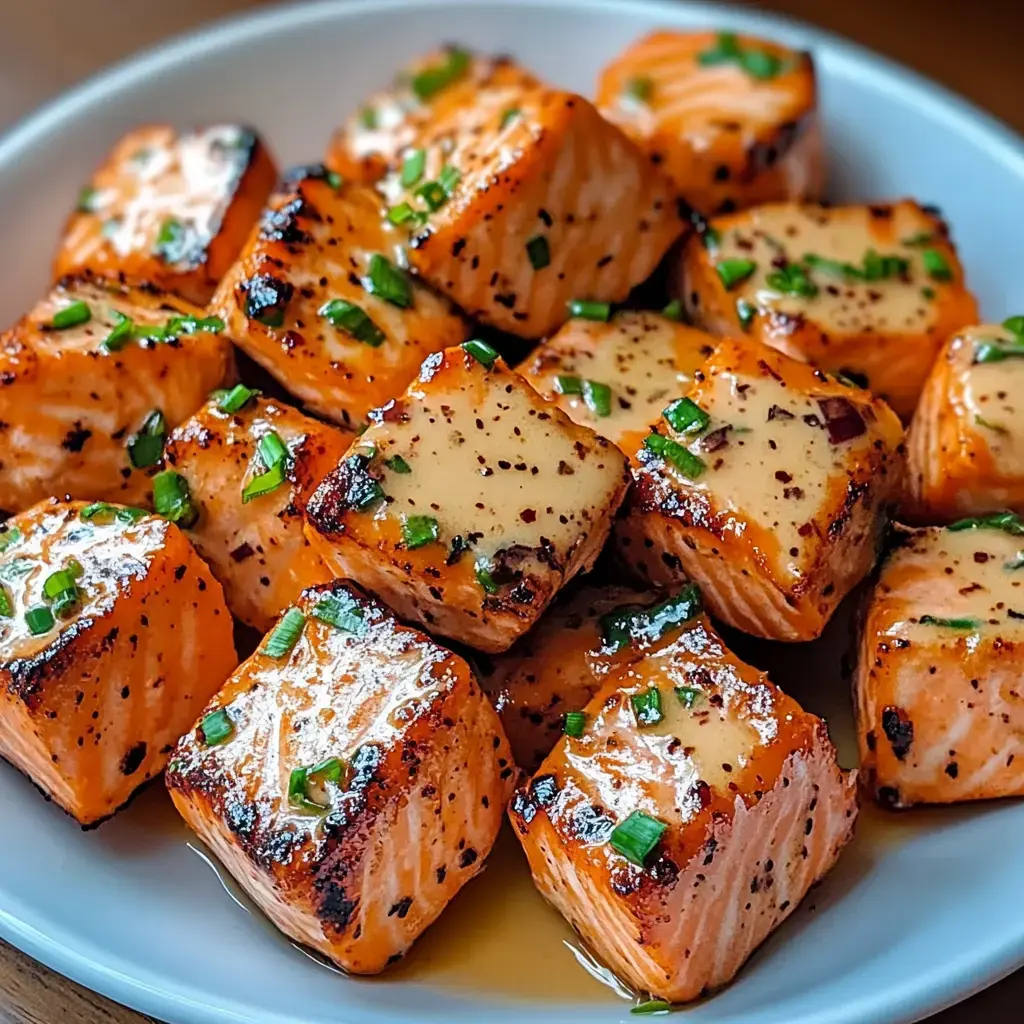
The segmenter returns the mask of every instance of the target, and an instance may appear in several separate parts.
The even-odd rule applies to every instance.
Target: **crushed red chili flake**
[[[794,419],[794,414],[786,409],[778,405],[772,405],[767,416],[768,421],[772,421],[778,419]]]
[[[701,446],[702,450],[709,453],[720,450],[729,444],[728,431],[732,429],[731,425],[726,425],[707,434],[701,441]]]
[[[865,421],[857,409],[846,397],[834,396],[818,400],[818,404],[824,417],[831,444],[839,444],[853,439],[866,433]]]

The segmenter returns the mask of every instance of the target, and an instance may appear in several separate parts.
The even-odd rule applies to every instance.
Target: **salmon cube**
[[[898,498],[904,462],[903,430],[896,416],[881,400],[756,342],[724,341],[699,372],[686,398],[666,408],[664,419],[636,456],[635,483],[628,515],[619,523],[618,548],[626,562],[654,584],[677,586],[686,578],[700,583],[711,613],[747,633],[778,640],[809,640],[819,635],[843,596],[872,569],[890,505]]]
[[[376,973],[400,958],[457,893],[480,870],[496,838],[517,775],[498,718],[465,662],[415,629],[399,624],[384,608],[341,582],[307,590],[250,659],[242,664],[176,749],[165,778],[176,807],[252,898],[284,933],[354,973]]]
[[[686,243],[675,286],[695,324],[721,336],[749,336],[830,372],[846,374],[885,399],[905,421],[912,416],[929,370],[949,334],[978,320],[976,300],[966,288],[963,271],[944,222],[935,210],[905,200],[896,203],[829,207],[812,204],[778,203],[712,219]]]
[[[282,609],[294,603],[305,588],[334,578],[303,534],[301,505],[349,448],[350,438],[338,429],[305,416],[279,401],[266,399],[242,385],[217,396],[171,434],[165,453],[165,464],[185,479],[197,516],[187,534],[222,585],[230,611],[248,625],[266,633]]]
[[[855,772],[841,771],[824,723],[777,689],[764,675],[733,656],[703,616],[698,614],[671,642],[615,671],[584,709],[581,726],[559,741],[531,781],[516,792],[509,811],[539,891],[572,925],[621,980],[641,991],[671,1002],[690,1001],[728,982],[768,934],[793,912],[810,887],[829,871],[851,836],[856,818]],[[637,616],[633,629],[641,643],[649,634],[652,620]]]
[[[413,179],[406,160],[378,186],[391,203],[388,216],[405,236],[410,264],[421,276],[450,297],[471,316],[518,336],[534,339],[553,332],[568,319],[572,308],[608,316],[607,303],[625,300],[631,288],[645,280],[686,227],[671,181],[617,128],[604,120],[588,100],[569,93],[538,88],[482,95],[475,106],[436,120],[418,143],[423,153],[422,175]]]
[[[562,585],[593,566],[630,481],[626,461],[617,449],[546,402],[484,342],[472,341],[429,357],[405,395],[377,411],[369,428],[312,496],[306,510],[308,535],[336,575],[353,579],[378,595],[401,616],[487,652],[503,652],[538,619]]]
[[[119,810],[144,783],[160,773],[174,744],[237,664],[233,641],[233,626],[220,587],[176,525],[138,510],[104,503],[59,503],[52,499],[8,520],[0,530],[0,754],[83,826],[95,826]]]
[[[565,732],[573,733],[582,721],[579,713],[614,671],[651,651],[666,637],[673,638],[692,599],[693,585],[687,585],[679,594],[667,598],[655,591],[640,592],[621,586],[600,587],[584,586],[561,596],[536,627],[519,640],[509,651],[492,659],[480,658],[477,668],[481,682],[498,711],[518,766],[533,773]],[[636,622],[637,616],[645,616],[659,624],[659,629],[629,645],[623,641],[622,628]]]
[[[449,46],[429,53],[413,62],[399,73],[391,86],[372,95],[335,133],[331,140],[325,162],[329,168],[349,178],[371,183],[381,178],[398,159],[415,151],[422,135],[429,131],[433,122],[461,112],[470,112],[480,101],[495,102],[507,94],[511,104],[519,90],[540,85],[535,77],[508,57],[475,54],[459,46]]]
[[[1011,317],[1002,325],[978,325],[956,333],[944,346],[929,375],[908,434],[907,492],[901,513],[908,521],[936,524],[1005,507],[1024,513],[1024,406],[1019,399],[1024,381],[1024,317]]]
[[[397,230],[384,221],[380,198],[366,186],[342,183],[336,174],[316,165],[295,170],[281,185],[238,261],[223,281],[209,309],[224,319],[235,343],[313,411],[350,429],[362,426],[370,409],[393,398],[413,379],[425,355],[465,339],[468,325],[451,305],[396,265]]]
[[[0,339],[0,509],[15,513],[53,495],[148,505],[152,474],[156,473],[166,433],[198,409],[211,390],[234,378],[234,348],[221,332],[224,324],[191,304],[151,288],[129,288],[83,278],[64,281]]]
[[[621,128],[655,162],[669,172],[681,194],[697,209],[711,215],[780,200],[816,200],[822,195],[825,173],[814,66],[810,53],[794,51],[767,40],[725,32],[682,32],[661,30],[637,40],[605,68],[598,83],[597,104],[603,115]]]
[[[855,688],[860,759],[867,787],[881,804],[896,808],[923,803],[944,803],[1024,795],[1024,707],[1016,645],[1024,642],[1024,522],[1011,512],[964,520],[945,528],[930,527],[903,531],[883,566],[866,609]]]
[[[166,124],[138,128],[123,136],[80,195],[76,209],[68,221],[55,262],[54,277],[90,272],[127,282],[152,284],[204,306],[221,278],[238,255],[277,178],[275,163],[256,133],[242,126],[219,124],[181,133]]]
[[[642,311],[619,311],[607,322],[573,318],[550,339],[539,345],[521,373],[545,398],[558,404],[570,418],[609,439],[628,455],[634,454],[668,402],[684,394],[698,368],[711,353],[719,340],[696,329],[654,313]]]

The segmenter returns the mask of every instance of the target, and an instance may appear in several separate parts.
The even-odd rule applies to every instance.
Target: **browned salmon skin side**
[[[312,496],[306,507],[307,535],[336,576],[353,579],[385,600],[400,616],[489,653],[505,650],[534,624],[560,588],[593,565],[604,544],[630,481],[626,460],[616,448],[545,401],[489,347],[471,342],[430,356],[404,395],[374,413],[371,425]]]
[[[883,567],[866,608],[855,688],[858,739],[864,782],[880,804],[895,808],[924,803],[943,803],[1024,795],[1024,702],[1020,683],[1019,644],[1024,651],[1024,574],[1021,570],[1024,526],[1016,517],[1003,515],[995,528],[986,519],[962,521],[947,529],[932,527],[903,532]]]
[[[208,302],[218,282],[238,254],[278,175],[272,158],[256,133],[240,125],[218,124],[180,133],[166,124],[134,128],[121,139],[81,193],[75,212],[69,218],[55,261],[54,278],[86,271],[132,283],[155,285],[202,306]]]
[[[230,617],[220,587],[181,532],[167,521],[117,506],[46,501],[8,520],[0,532],[0,699],[0,753],[83,826],[94,825],[116,812],[142,784],[160,773],[174,744],[237,664]],[[47,581],[61,570],[74,579],[73,599],[66,605],[46,595]]]
[[[186,532],[223,587],[229,608],[243,622],[265,633],[283,609],[293,603],[304,589],[333,577],[304,536],[301,505],[328,472],[334,468],[348,447],[351,439],[338,429],[304,415],[281,402],[254,395],[235,412],[226,412],[222,407],[230,392],[216,397],[172,433],[165,450],[165,464],[184,476],[199,518]],[[268,469],[259,452],[270,434],[281,441],[286,451],[286,467],[280,484],[265,492],[256,491]]]
[[[354,973],[376,973],[401,957],[465,883],[481,870],[499,829],[517,774],[497,716],[464,661],[417,631],[398,623],[383,607],[340,582],[308,590],[289,614],[306,617],[293,647],[274,656],[267,642],[240,668],[177,747],[165,778],[176,807],[251,897],[284,933]]]
[[[672,1002],[690,1001],[727,983],[766,936],[794,910],[811,885],[829,871],[852,834],[856,814],[855,773],[840,770],[824,723],[783,694],[766,677],[733,656],[701,615],[671,643],[612,674],[586,707],[581,735],[564,737],[512,802],[509,814],[525,851],[538,889],[565,917],[618,977],[637,989]],[[633,831],[638,825],[651,836],[642,843]]]
[[[217,324],[208,321],[200,308],[155,289],[112,285],[90,278],[65,280],[0,338],[0,511],[17,512],[53,495],[148,505],[156,462],[134,454],[133,441],[152,422],[162,436],[198,409],[210,391],[235,378],[234,349]]]
[[[637,40],[604,68],[598,83],[597,106],[671,176],[689,204],[709,215],[773,201],[819,199],[824,186],[824,149],[817,107],[816,79],[812,56],[757,37],[729,33],[659,31]]]

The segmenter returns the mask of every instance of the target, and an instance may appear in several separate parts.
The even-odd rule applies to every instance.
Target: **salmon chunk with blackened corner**
[[[1024,404],[1020,397],[1024,388],[1024,316],[1014,316],[1000,324],[976,325],[955,333],[944,346],[929,375],[908,434],[908,466],[906,492],[901,508],[902,521],[925,524],[949,522],[959,518],[1005,508],[1024,513]]]
[[[796,641],[817,638],[844,595],[873,568],[891,506],[898,500],[904,464],[903,429],[889,406],[870,394],[756,342],[724,341],[699,371],[688,395],[666,407],[656,430],[649,434],[635,459],[635,481],[627,515],[617,523],[617,550],[628,565],[653,584],[674,586],[688,579],[699,583],[712,613],[737,629],[770,639]]]
[[[499,719],[464,661],[413,628],[401,624],[383,607],[345,583],[337,582],[308,590],[283,616],[253,656],[243,663],[176,748],[165,778],[176,807],[247,893],[283,933],[353,973],[374,974],[400,958],[467,882],[480,872],[496,838],[517,775]]]
[[[476,54],[461,46],[451,45],[421,56],[400,71],[390,86],[374,93],[344,121],[332,137],[325,160],[330,169],[352,179],[373,183],[399,162],[410,160],[405,176],[415,185],[421,179],[416,170],[423,158],[419,142],[435,121],[460,111],[471,111],[483,98],[490,102],[506,102],[510,110],[514,109],[518,91],[541,84],[534,76],[509,57]]]
[[[603,119],[591,103],[578,95],[544,88],[521,89],[516,96],[482,95],[473,107],[461,108],[435,120],[417,144],[424,154],[421,174],[414,185],[405,160],[378,184],[389,203],[388,218],[404,234],[410,264],[420,276],[453,299],[468,315],[519,337],[536,338],[552,333],[577,309],[591,309],[627,299],[631,289],[649,277],[675,240],[687,229],[672,182],[616,127]]]
[[[626,455],[633,455],[668,402],[683,396],[697,369],[712,352],[719,339],[667,316],[645,311],[618,311],[608,320],[570,319],[557,333],[537,347],[520,373],[546,398],[557,403],[569,417],[614,442]]]
[[[509,812],[539,890],[619,978],[637,990],[668,1002],[691,1001],[729,982],[750,955],[833,866],[852,834],[857,814],[855,773],[840,769],[825,724],[775,687],[766,676],[734,657],[697,607],[687,626],[668,643],[627,662],[586,704],[578,727],[561,739],[528,784],[517,790]],[[621,631],[623,643],[646,642],[651,620],[639,614]]]
[[[1024,699],[1021,693],[1019,643],[1024,651],[1024,522],[1011,512],[961,520],[945,528],[931,527],[901,531],[866,604],[855,687],[858,741],[865,785],[881,804],[893,808],[1023,795],[1024,791]]]
[[[136,509],[105,503],[59,503],[52,499],[9,519],[0,530],[0,755],[29,777],[44,794],[84,826],[95,826],[119,810],[143,784],[161,773],[174,744],[237,665],[232,622],[219,585],[176,525]]]
[[[611,443],[573,422],[504,364],[493,347],[475,340],[429,357],[404,395],[376,411],[369,428],[311,497],[306,509],[307,535],[337,576],[351,578],[377,594],[401,616],[484,651],[504,651],[536,622],[557,592],[577,574],[590,569],[600,552],[630,480],[626,460]]]
[[[218,124],[181,132],[167,125],[140,126],[123,136],[83,190],[65,228],[55,262],[54,277],[86,271],[124,281],[152,284],[205,306],[221,278],[238,255],[276,180],[277,167],[257,133],[240,125]]]
[[[598,82],[597,104],[603,115],[624,130],[652,160],[668,171],[687,202],[708,215],[780,200],[815,200],[821,197],[825,179],[824,148],[817,106],[816,76],[812,56],[768,40],[726,32],[685,32],[660,30],[635,41],[605,67]]]
[[[90,278],[64,280],[9,330],[0,335],[0,510],[16,513],[52,495],[149,505],[153,474],[157,472],[166,435],[202,405],[210,391],[235,378],[234,349],[223,333],[224,322],[183,300],[151,288],[133,288]]]
[[[721,336],[749,336],[829,372],[843,374],[885,399],[906,422],[911,418],[930,368],[950,333],[978,321],[977,302],[966,286],[964,272],[946,224],[935,209],[904,199],[893,203],[828,207],[811,203],[773,203],[702,222],[682,252],[673,286],[695,324]]]
[[[465,340],[469,329],[458,311],[400,266],[400,233],[386,221],[380,197],[368,187],[343,181],[336,173],[317,165],[293,169],[282,181],[237,262],[224,279],[209,309],[225,321],[234,342],[313,412],[354,431],[364,425],[368,411],[398,395],[414,376],[425,355]]]
[[[181,492],[187,494],[192,508],[187,534],[224,588],[227,604],[236,618],[265,633],[283,609],[295,602],[305,588],[333,578],[304,535],[301,504],[347,451],[351,438],[341,431],[240,384],[215,394],[204,407],[170,435],[163,460]]]

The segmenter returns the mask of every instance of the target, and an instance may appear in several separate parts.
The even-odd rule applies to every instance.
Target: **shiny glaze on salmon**
[[[153,413],[161,413],[168,429],[183,421],[203,403],[210,391],[235,378],[234,349],[215,323],[202,328],[203,311],[182,300],[150,288],[129,288],[83,278],[62,282],[28,314],[0,337],[0,510],[16,512],[52,495],[147,505],[155,466],[133,467],[130,452],[132,440]],[[63,329],[54,329],[54,316],[84,302],[89,320]],[[128,325],[134,328],[109,350],[105,340]],[[163,337],[145,337],[148,330]]]
[[[384,222],[381,201],[371,189],[354,184],[339,184],[335,176],[318,165],[293,170],[277,190],[241,257],[223,281],[209,308],[227,322],[229,333],[240,347],[313,411],[346,427],[363,426],[368,410],[393,398],[410,382],[426,354],[459,342],[467,336],[468,326],[447,301],[401,271],[400,236]],[[384,257],[403,278],[408,291],[407,308],[371,292],[369,273],[373,256]],[[327,318],[328,304],[339,300],[358,307],[379,333],[368,343]]]
[[[957,333],[947,342],[931,370],[908,435],[907,493],[901,513],[909,522],[940,523],[1005,508],[1024,512],[1024,402],[1020,397],[1024,383],[1024,364],[1019,357],[1017,337],[1003,326],[982,324]]]
[[[77,208],[68,221],[54,267],[54,277],[87,271],[125,281],[151,284],[205,306],[222,276],[237,256],[277,178],[274,162],[256,133],[242,126],[219,124],[181,133],[167,125],[142,126],[124,135],[80,195]]]
[[[895,203],[830,207],[813,204],[776,203],[713,219],[686,243],[674,287],[695,324],[722,336],[745,334],[825,370],[850,375],[884,399],[908,422],[932,365],[949,333],[977,321],[977,302],[965,286],[964,275],[946,225],[935,210],[906,199]]]
[[[633,456],[668,402],[684,394],[696,371],[719,340],[699,330],[648,311],[620,311],[606,323],[578,318],[571,319],[554,336],[536,348],[525,366],[518,369],[545,398],[558,404],[575,422],[589,427],[616,444],[626,455]],[[586,393],[585,380],[612,389],[607,411]],[[574,392],[577,380],[585,393]]]
[[[172,746],[237,664],[230,617],[220,587],[178,528],[160,518],[122,513],[116,505],[92,515],[85,503],[46,501],[7,521],[0,535],[0,754],[30,778],[40,789],[84,826],[96,825],[122,807],[139,787],[162,771]],[[61,612],[44,590],[45,582],[59,569],[74,575],[78,601]],[[52,626],[34,629],[25,613],[38,609],[50,609]]]
[[[700,584],[711,612],[728,623],[751,634],[779,640],[809,640],[819,635],[842,597],[873,568],[889,505],[898,497],[904,463],[903,432],[896,415],[879,399],[753,341],[725,340],[699,372],[687,396],[710,418],[704,430],[678,433],[663,418],[657,433],[676,442],[703,464],[693,480],[669,458],[645,447],[637,456],[628,515],[617,524],[617,542],[622,559],[652,583],[676,586],[687,578]]]
[[[186,532],[223,587],[232,614],[262,632],[269,629],[282,609],[292,604],[306,587],[330,580],[332,576],[303,534],[300,506],[347,450],[351,439],[337,429],[306,416],[280,402],[256,396],[235,413],[223,412],[217,397],[173,432],[165,450],[165,463],[186,477],[199,520]],[[286,478],[275,490],[243,501],[243,490],[267,470],[258,453],[261,438],[274,433],[288,449]]]
[[[884,564],[866,610],[855,688],[858,738],[864,781],[879,802],[892,808],[924,803],[944,803],[1024,794],[1024,713],[1018,644],[1024,645],[1024,524],[1015,519],[1007,529],[978,528],[956,529],[926,528],[903,533],[896,548]]]
[[[633,43],[604,69],[599,80],[596,103],[603,115],[623,129],[672,178],[688,203],[710,215],[779,200],[817,200],[824,187],[824,150],[817,108],[815,72],[811,54],[793,51],[771,41],[728,33],[656,31]]]
[[[376,973],[400,958],[461,887],[480,871],[495,839],[517,774],[500,723],[465,662],[417,631],[398,623],[384,608],[339,582],[307,591],[296,606],[308,617],[292,651],[274,658],[262,648],[243,664],[206,710],[227,715],[229,734],[218,746],[207,743],[202,719],[179,743],[165,777],[175,805],[239,883],[282,931],[354,973]],[[291,799],[292,772],[337,758],[336,780],[321,777]],[[316,617],[324,599],[343,609],[345,629]]]
[[[596,561],[630,480],[626,460],[613,445],[572,421],[497,358],[489,368],[462,346],[429,356],[404,396],[382,408],[336,470],[327,477],[307,504],[307,535],[337,576],[353,579],[383,599],[401,616],[484,651],[503,652],[536,621],[560,588]]]
[[[586,707],[583,735],[563,738],[511,803],[510,816],[524,848],[538,889],[569,921],[618,977],[637,989],[672,1002],[690,1001],[728,982],[767,935],[794,910],[811,885],[829,871],[852,833],[856,814],[855,773],[839,770],[825,724],[774,687],[767,677],[735,658],[701,615],[671,643],[614,673]],[[613,831],[636,811],[663,824],[666,830],[639,865],[612,846]],[[652,688],[660,693],[660,719],[641,725],[632,698],[648,698]]]

